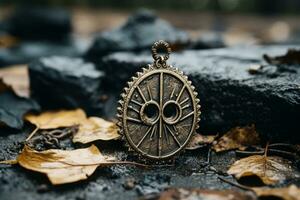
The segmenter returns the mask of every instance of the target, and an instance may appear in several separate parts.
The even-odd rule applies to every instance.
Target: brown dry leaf
[[[186,149],[189,150],[193,150],[201,148],[210,144],[215,140],[216,136],[214,135],[208,135],[194,134],[190,142],[187,146]]]
[[[16,37],[9,35],[5,34],[1,34],[0,39],[0,48],[8,48],[12,47],[18,43],[19,41],[20,40]]]
[[[161,193],[157,199],[160,200],[190,200],[194,199],[209,200],[250,200],[256,199],[250,193],[246,193],[246,192],[242,193],[237,191],[229,190],[218,190],[198,189],[190,189],[176,188],[172,188],[174,189],[169,189]]]
[[[230,167],[227,173],[233,175],[238,179],[249,176],[256,176],[260,178],[264,184],[268,185],[273,184],[284,181],[288,179],[299,178],[300,176],[298,172],[292,167],[291,162],[287,160],[280,157],[273,156],[259,155],[256,155],[244,158],[237,161]]]
[[[234,149],[245,150],[247,146],[259,144],[260,141],[259,134],[256,132],[255,125],[250,125],[252,126],[239,127],[235,127],[230,130],[225,134],[214,144],[213,143],[212,149],[216,151],[217,152],[225,151]]]
[[[266,187],[259,188],[257,187],[252,189],[256,194],[259,197],[267,197],[271,198],[272,197],[276,197],[285,200],[300,200],[300,189],[295,185],[290,185],[289,187],[283,188],[264,188]]]
[[[73,141],[74,142],[87,143],[98,140],[109,140],[118,139],[120,136],[117,131],[118,129],[115,123],[107,121],[101,118],[95,117],[89,117],[88,119],[85,113],[82,109],[73,110],[51,111],[45,112],[38,115],[34,115],[32,114],[25,116],[25,119],[34,124],[40,129],[53,129],[66,127],[70,127],[76,125],[80,126],[78,132],[74,134]],[[33,133],[26,139],[28,140],[32,137]]]
[[[95,117],[89,117],[88,119],[83,122],[82,123],[79,128],[79,131],[75,134],[73,138],[73,142],[87,143],[98,140],[112,140],[117,139],[121,136],[118,133],[118,129],[115,123],[107,121],[101,118]]]
[[[13,66],[5,68],[0,69],[0,79],[3,79],[3,82],[8,85],[12,87],[15,93],[19,96],[25,97],[29,97],[30,93],[29,86],[29,77],[28,72],[27,65],[15,65],[17,66]]]
[[[18,163],[24,168],[38,172],[45,173],[48,177],[52,184],[56,185],[74,182],[86,179],[95,171],[98,166],[112,164],[112,159],[109,160],[108,158],[102,155],[96,146],[93,145],[88,148],[72,150],[67,151],[63,150],[48,150],[39,152],[30,148],[31,147],[25,146],[23,150],[17,159]]]
[[[40,129],[52,129],[64,127],[68,127],[81,124],[81,123],[87,119],[85,112],[81,109],[77,109],[73,110],[69,110],[55,111],[44,112],[38,115],[36,115],[30,114],[25,116],[25,119],[35,125]]]
[[[12,91],[12,88],[6,84],[3,80],[3,79],[0,78],[0,93],[2,93],[6,91]]]
[[[286,64],[291,65],[295,65],[300,64],[300,50],[294,49],[289,49],[285,55],[277,56],[273,57],[266,54],[263,55],[264,60],[270,64],[277,65]]]

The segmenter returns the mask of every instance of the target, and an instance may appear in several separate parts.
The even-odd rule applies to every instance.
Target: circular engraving
[[[163,68],[156,67],[154,63],[136,77],[133,77],[133,81],[128,83],[129,87],[125,89],[125,93],[122,95],[123,99],[121,102],[121,114],[120,119],[122,132],[131,148],[143,156],[149,159],[156,160],[168,159],[182,150],[188,143],[198,124],[200,113],[198,103],[197,94],[194,90],[194,88],[184,75],[177,70],[170,66]]]

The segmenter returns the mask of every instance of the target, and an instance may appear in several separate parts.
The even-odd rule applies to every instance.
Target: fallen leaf
[[[256,193],[256,195],[259,197],[270,197],[268,198],[274,197],[272,198],[276,197],[285,200],[300,200],[300,189],[295,185],[290,185],[289,187],[281,188],[275,188],[257,187],[251,189]]]
[[[157,199],[160,200],[190,200],[194,199],[209,200],[251,200],[255,199],[254,196],[249,193],[244,192],[244,193],[236,191],[230,190],[218,190],[198,189],[190,189],[176,188],[172,188],[165,191],[160,194],[159,195]],[[148,198],[143,198],[146,199]]]
[[[276,65],[285,64],[291,65],[294,64],[300,64],[300,50],[293,49],[289,49],[287,53],[285,55],[272,57],[266,54],[262,57],[270,64]]]
[[[13,36],[5,34],[2,33],[0,37],[0,48],[8,48],[12,47],[18,43],[19,41],[19,39]]]
[[[108,166],[116,164],[127,164],[145,167],[147,166],[142,164],[126,161],[117,161],[115,157],[102,155],[98,149],[94,144],[88,148],[72,150],[56,150],[52,149],[44,151],[37,151],[30,148],[29,146],[25,145],[25,146],[21,153],[17,158],[18,164],[27,169],[34,171],[43,173],[47,175],[51,183],[55,185],[75,182],[86,179],[99,167]]]
[[[189,150],[193,150],[201,148],[210,144],[215,140],[216,136],[214,135],[208,135],[194,134],[190,142],[187,146],[186,149]]]
[[[118,133],[118,128],[115,123],[107,121],[101,118],[95,117],[89,117],[89,118],[80,124],[79,131],[74,135],[73,140],[73,142],[87,143],[98,140],[112,140],[117,139],[121,136]]]
[[[53,185],[57,185],[62,184],[71,183],[86,179],[93,174],[95,170],[99,167],[109,166],[119,164],[125,164],[137,166],[142,167],[146,167],[148,166],[143,164],[127,161],[118,161],[114,156],[106,155],[102,155],[97,147],[93,145],[87,148],[72,150],[61,150],[53,149],[42,151],[37,151],[31,148],[27,145],[25,145],[22,151],[18,156],[16,160],[10,160],[0,161],[0,164],[6,164],[10,165],[17,164],[29,170],[46,174]]]
[[[89,117],[88,119],[85,113],[82,109],[78,109],[74,110],[50,111],[35,115],[31,114],[26,116],[25,119],[35,125],[40,129],[54,129],[66,127],[70,127],[75,125],[79,125],[79,130],[74,134],[73,138],[73,142],[87,143],[98,140],[111,140],[119,138],[120,136],[117,131],[118,129],[115,123],[107,121],[101,118],[97,117]],[[32,134],[26,139],[28,140],[34,135]]]
[[[30,96],[29,83],[29,77],[28,72],[27,65],[16,65],[18,66],[14,66],[3,68],[0,69],[0,79],[3,79],[3,82],[8,85],[12,87],[15,93],[19,96],[28,98]]]
[[[47,174],[48,177],[52,184],[56,185],[61,184],[75,182],[81,180],[87,179],[96,169],[101,163],[105,164],[107,161],[103,155],[100,152],[96,146],[92,145],[91,147],[87,148],[68,151],[60,150],[48,150],[40,152],[34,150],[27,146],[25,146],[23,150],[17,159],[18,163],[23,167],[30,170]]]
[[[273,184],[284,181],[289,179],[298,178],[300,177],[299,173],[295,170],[291,164],[291,162],[287,160],[280,157],[273,156],[259,155],[256,155],[244,158],[237,161],[230,167],[227,173],[233,175],[238,179],[245,177],[252,176],[256,176],[261,179],[264,184],[268,185]]]
[[[36,115],[30,114],[25,116],[25,119],[31,123],[35,125],[40,129],[52,129],[64,127],[68,127],[81,124],[81,123],[87,119],[85,112],[81,109],[77,109],[73,110],[69,110],[55,111],[44,112],[38,115]]]
[[[38,104],[33,100],[27,98],[21,97],[15,94],[11,87],[7,85],[0,79],[0,123],[12,128],[21,129],[23,126],[23,116],[30,111],[38,111],[40,108]]]
[[[213,144],[212,149],[216,151],[217,152],[225,151],[234,149],[245,150],[247,146],[259,144],[260,140],[259,135],[256,130],[254,125],[250,125],[252,126],[238,127],[233,128],[226,133],[219,139],[217,140],[215,144]]]

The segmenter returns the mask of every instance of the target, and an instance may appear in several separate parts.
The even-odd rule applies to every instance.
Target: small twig
[[[30,140],[36,133],[39,129],[38,125],[31,133],[27,138],[25,141],[26,142]]]
[[[151,166],[148,165],[142,164],[141,163],[137,163],[129,161],[116,161],[104,162],[92,163],[88,164],[90,163],[84,164],[74,164],[66,162],[60,161],[62,163],[72,166],[92,166],[97,165],[101,166],[106,165],[113,165],[117,164],[121,165],[125,164],[130,165],[141,167],[147,168]]]
[[[208,149],[207,157],[207,161],[206,161],[208,165],[210,165],[211,157],[211,148]]]
[[[263,149],[262,151],[245,151],[237,150],[235,151],[238,155],[239,154],[243,156],[258,155],[263,155],[264,153]]]
[[[285,143],[272,143],[274,144],[270,144],[269,147],[288,147],[292,149],[294,149],[294,145]]]
[[[298,157],[297,153],[292,152],[283,150],[275,149],[270,148],[270,146],[269,144],[268,153],[270,155],[278,155],[284,157],[288,157],[293,159],[297,159]],[[244,156],[259,155],[263,155],[265,154],[265,150],[263,148],[257,148],[262,150],[257,151],[246,151],[236,150],[235,152],[240,156]],[[273,145],[272,147],[274,147]]]
[[[269,142],[267,142],[264,152],[264,157],[267,157],[268,150],[269,146]]]
[[[11,165],[17,164],[19,162],[16,160],[3,160],[5,161],[0,161],[0,164],[4,164]]]
[[[242,185],[241,184],[232,182],[219,176],[218,175],[218,179],[220,179],[222,181],[234,186],[244,190],[250,191],[254,192],[252,188]]]

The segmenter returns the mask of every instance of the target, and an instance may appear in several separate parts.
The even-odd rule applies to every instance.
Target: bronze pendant
[[[120,105],[118,112],[120,132],[126,140],[130,148],[139,154],[143,159],[154,161],[169,160],[185,148],[189,141],[192,135],[198,127],[198,123],[200,119],[200,109],[199,100],[192,84],[182,72],[166,63],[171,51],[169,44],[163,41],[157,41],[152,47],[152,55],[154,59],[154,63],[149,65],[136,74],[124,89],[124,93],[121,96]],[[158,54],[158,49],[162,49],[167,52],[163,56]]]

